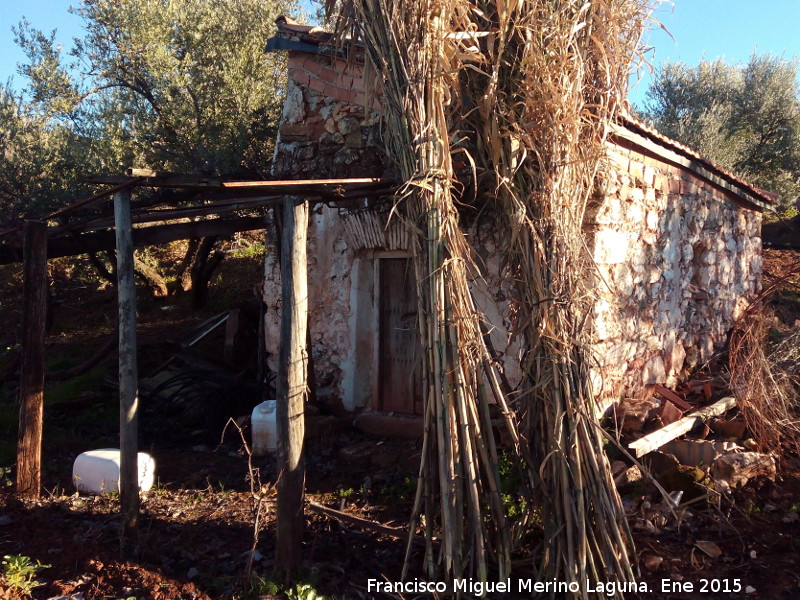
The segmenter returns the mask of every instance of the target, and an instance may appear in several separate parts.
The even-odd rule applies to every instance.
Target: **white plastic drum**
[[[253,411],[251,416],[252,438],[252,452],[254,456],[264,456],[270,453],[277,451],[278,447],[277,438],[277,400],[267,400],[256,406]]]
[[[114,492],[119,492],[120,466],[120,451],[116,449],[100,449],[85,452],[79,455],[74,462],[73,471],[73,482],[80,493],[100,494]],[[155,461],[149,454],[139,452],[138,457],[138,472],[139,490],[146,491],[151,489],[155,480]]]

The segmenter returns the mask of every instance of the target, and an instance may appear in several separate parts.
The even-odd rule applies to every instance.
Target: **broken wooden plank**
[[[736,406],[736,401],[734,397],[725,397],[713,404],[700,409],[674,422],[635,441],[628,445],[629,449],[633,450],[637,458],[659,448],[665,444],[690,431],[697,425],[711,417],[721,415]]]
[[[407,539],[408,535],[408,530],[401,527],[393,527],[352,515],[320,504],[311,500],[307,500],[309,508],[315,512],[319,513],[344,523],[355,526],[361,529],[394,537],[400,539]]]
[[[307,504],[312,511],[363,530],[385,535],[400,539],[408,539],[408,530],[401,527],[394,527],[352,515],[320,504],[311,500],[307,500]],[[414,535],[413,540],[416,545],[421,546],[425,546],[425,540],[422,536]],[[438,536],[434,535],[434,540],[438,540]]]
[[[656,385],[654,389],[656,394],[669,401],[683,411],[690,411],[694,409],[693,406],[681,398],[673,391],[661,385]]]

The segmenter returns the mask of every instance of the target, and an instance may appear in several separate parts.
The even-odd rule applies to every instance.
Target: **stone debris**
[[[663,557],[650,554],[645,554],[642,558],[642,563],[646,570],[653,572],[658,571],[661,566],[663,562]]]
[[[727,454],[719,457],[713,464],[710,471],[711,476],[716,482],[731,488],[746,485],[749,480],[761,476],[774,480],[776,476],[776,463],[773,456],[756,452],[741,452]]]
[[[643,477],[641,470],[638,466],[634,465],[626,469],[614,477],[614,481],[618,488],[642,481]]]
[[[679,420],[684,414],[680,408],[671,402],[667,401],[663,401],[659,410],[658,417],[662,425],[668,425]]]
[[[681,439],[674,440],[661,447],[663,451],[673,455],[679,460],[681,464],[695,466],[703,465],[708,467],[714,463],[716,459],[723,455],[743,450],[743,448],[734,442],[729,442],[709,440],[688,440]]]
[[[727,438],[734,438],[739,440],[744,438],[747,427],[744,421],[718,419],[710,423],[711,430],[718,435]]]
[[[660,402],[654,398],[642,399],[627,398],[620,404],[616,408],[616,416],[621,425],[622,432],[628,434],[642,432],[644,425],[654,417],[660,407]]]
[[[696,541],[694,545],[708,556],[712,558],[718,558],[722,553],[722,551],[718,545],[713,542],[707,541]]]

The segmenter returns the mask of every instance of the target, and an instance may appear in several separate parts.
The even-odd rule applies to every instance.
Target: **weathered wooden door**
[[[422,414],[422,395],[419,333],[417,327],[417,307],[416,284],[411,261],[406,258],[385,258],[379,260],[379,315],[379,410],[410,414]]]

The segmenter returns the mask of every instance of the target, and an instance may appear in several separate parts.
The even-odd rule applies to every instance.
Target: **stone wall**
[[[309,219],[308,244],[309,324],[318,395],[323,401],[341,401],[349,411],[368,404],[371,400],[375,343],[366,333],[374,329],[374,281],[372,264],[358,254],[370,244],[352,239],[354,226],[346,227],[347,215],[338,209],[318,204],[312,209]],[[383,172],[382,150],[377,142],[379,116],[377,112],[364,106],[370,98],[364,93],[360,68],[326,56],[289,52],[289,77],[273,167],[273,176],[283,179],[369,177],[380,177]],[[280,266],[276,246],[269,243],[265,263],[266,345],[270,370],[277,371],[277,353],[280,341]],[[267,225],[267,239],[275,239],[277,234],[273,225]],[[349,218],[360,223],[363,219],[355,215]]]
[[[684,167],[667,162],[628,145],[609,146],[610,165],[601,182],[602,196],[587,219],[587,231],[594,237],[594,258],[597,265],[594,285],[598,298],[594,309],[597,367],[594,372],[595,388],[612,397],[637,396],[646,385],[659,384],[674,386],[687,372],[706,362],[724,345],[729,328],[759,289],[761,268],[760,211],[743,206],[734,193],[715,186]]]
[[[285,178],[318,178],[373,177],[380,176],[383,171],[382,151],[378,139],[379,103],[365,92],[360,65],[348,65],[345,61],[323,55],[294,52],[290,52],[288,66],[289,76],[273,166],[273,175]],[[365,107],[368,101],[375,109]]]
[[[760,212],[743,204],[736,194],[699,177],[690,169],[668,161],[627,141],[609,145],[609,162],[599,181],[599,194],[587,217],[586,233],[597,267],[592,277],[597,298],[593,326],[595,366],[592,372],[594,387],[606,400],[641,396],[651,384],[675,385],[687,372],[708,360],[725,342],[728,329],[760,287]],[[396,221],[386,230],[386,216],[368,212],[349,213],[319,204],[311,213],[309,232],[309,258],[310,330],[319,397],[340,401],[349,410],[370,405],[377,390],[377,261],[383,256],[402,256],[407,246],[402,228]],[[288,87],[274,163],[274,175],[281,178],[374,177],[385,174],[378,135],[379,101],[364,92],[361,67],[320,54],[290,52]],[[509,338],[508,291],[501,286],[498,233],[490,221],[474,224],[470,233],[483,274],[472,286],[477,305],[485,312],[499,364],[510,387],[520,383],[519,346]],[[273,353],[269,364],[274,370],[279,342],[280,290],[278,259],[273,250],[266,257],[267,349]]]

